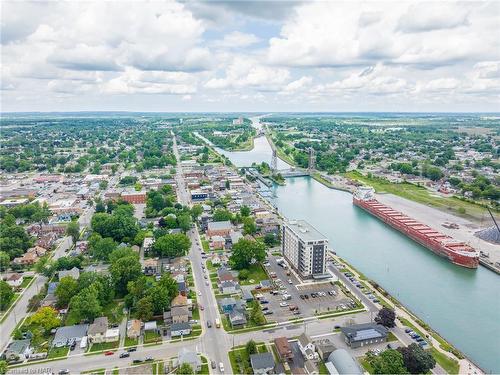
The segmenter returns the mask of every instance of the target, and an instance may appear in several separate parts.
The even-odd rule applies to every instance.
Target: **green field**
[[[487,213],[486,209],[476,204],[458,199],[454,197],[444,197],[433,195],[424,187],[418,186],[414,184],[405,182],[401,183],[393,183],[381,178],[371,177],[366,176],[357,171],[352,171],[345,174],[346,177],[361,182],[374,188],[377,193],[390,193],[419,203],[430,206],[455,215],[478,221],[482,220]]]
[[[265,271],[260,263],[255,263],[257,264],[250,265],[247,269],[249,272],[248,278],[244,280],[240,280],[240,284],[243,285],[251,285],[260,283],[260,281],[268,279],[268,277]]]
[[[65,346],[66,347],[55,348],[57,347],[52,348],[49,350],[47,358],[49,359],[61,357],[65,357],[68,355],[69,349],[69,348]]]
[[[96,343],[91,345],[89,352],[96,352],[101,351],[110,350],[118,348],[119,344],[119,340],[118,340],[114,342],[104,343]]]
[[[438,364],[449,374],[458,374],[459,372],[459,362],[450,358],[446,355],[440,352],[436,349],[434,348],[429,349],[431,350],[432,355]]]

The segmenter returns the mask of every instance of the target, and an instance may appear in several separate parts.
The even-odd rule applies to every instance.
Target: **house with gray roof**
[[[60,281],[63,277],[69,276],[76,280],[78,280],[80,276],[80,270],[76,267],[71,268],[73,269],[67,270],[63,270],[58,272],[58,275]]]
[[[318,358],[318,354],[316,352],[316,348],[310,337],[305,333],[303,333],[299,336],[298,341],[298,345],[301,352],[305,358],[310,360],[314,360]]]
[[[87,334],[89,338],[92,343],[101,343],[105,341],[105,337],[108,326],[108,318],[104,316],[102,317],[95,318],[93,323],[89,326]]]
[[[367,323],[365,324],[361,324],[344,327],[341,328],[341,331],[344,337],[345,343],[352,348],[356,348],[373,344],[385,342],[387,341],[388,330],[384,326],[374,323]]]
[[[3,354],[7,361],[16,361],[18,360],[23,361],[28,358],[32,354],[33,350],[31,346],[31,339],[24,339],[20,340],[13,340],[8,346],[5,350]]]
[[[170,311],[165,311],[163,315],[164,321],[166,324],[179,323],[184,323],[189,322],[189,321],[192,317],[192,313],[187,306],[183,306],[179,307],[172,307]]]
[[[255,375],[259,375],[270,374],[274,373],[275,365],[274,358],[272,353],[267,352],[265,353],[259,353],[250,355],[250,360],[251,366]]]
[[[245,326],[247,322],[246,316],[244,310],[240,309],[235,309],[233,310],[227,314],[231,325],[233,328]]]
[[[80,325],[67,326],[61,327],[56,330],[55,336],[52,342],[52,347],[61,347],[69,345],[74,341],[77,342],[81,341],[82,338],[87,335],[88,328],[89,324],[78,324]]]
[[[189,335],[191,332],[191,325],[188,323],[175,323],[171,325],[170,329],[171,333],[171,337],[175,337]]]

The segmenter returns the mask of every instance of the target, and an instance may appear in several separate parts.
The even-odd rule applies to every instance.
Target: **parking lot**
[[[290,320],[296,318],[304,318],[335,311],[346,310],[354,307],[350,298],[346,296],[338,286],[328,281],[306,284],[301,284],[297,279],[292,272],[288,273],[286,268],[279,265],[276,261],[276,257],[271,255],[268,257],[269,263],[264,265],[269,274],[276,275],[272,279],[276,288],[270,292],[261,292],[261,305],[268,321],[274,321],[281,322]]]

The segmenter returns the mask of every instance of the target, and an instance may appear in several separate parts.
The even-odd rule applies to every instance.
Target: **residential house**
[[[19,288],[21,285],[24,279],[22,274],[18,273],[14,273],[7,277],[5,280],[7,283],[9,285],[14,288]]]
[[[81,341],[82,338],[87,335],[89,324],[80,324],[78,325],[68,326],[64,326],[57,329],[52,344],[53,347],[60,347],[70,345],[73,341],[77,342]]]
[[[33,349],[30,344],[31,344],[31,339],[23,339],[21,340],[14,340],[8,345],[3,354],[6,361],[23,361],[29,358],[29,356],[33,353]]]
[[[192,317],[192,313],[188,308],[187,306],[183,306],[181,307],[174,307],[169,311],[165,311],[163,315],[164,321],[166,324],[179,323],[187,323]]]
[[[274,373],[275,365],[273,354],[268,352],[264,352],[266,353],[262,353],[254,354],[250,355],[250,361],[253,372],[255,375],[259,375],[270,374]]]
[[[294,356],[294,354],[290,345],[287,338],[285,337],[277,337],[279,338],[275,338],[274,343],[277,350],[279,356],[282,361],[285,362],[293,360]]]
[[[239,241],[239,239],[243,238],[243,235],[241,231],[239,231],[231,230],[229,234],[229,247],[231,247]]]
[[[189,292],[189,287],[187,282],[185,281],[178,281],[177,284],[179,293],[182,295],[187,296],[187,295]]]
[[[329,339],[320,339],[322,340],[315,341],[316,349],[316,350],[320,357],[323,361],[327,361],[327,360],[329,356],[336,348],[333,344]]]
[[[106,341],[106,332],[108,328],[108,318],[104,316],[102,317],[95,318],[93,323],[89,326],[87,334],[89,339],[92,343],[101,343]]]
[[[229,322],[233,328],[242,327],[244,327],[247,323],[247,319],[245,314],[245,310],[235,308],[230,312],[227,314]]]
[[[186,363],[190,365],[191,368],[196,372],[197,372],[201,371],[202,363],[201,359],[199,357],[196,352],[188,350],[189,349],[183,348],[179,351],[178,356],[178,364],[181,365]]]
[[[190,310],[192,310],[192,300],[187,298],[187,296],[180,294],[179,294],[172,300],[171,304],[171,308],[176,307],[186,306]]]
[[[42,307],[50,306],[54,306],[55,305],[57,301],[57,297],[55,296],[55,292],[59,283],[60,282],[49,282],[48,284],[47,293],[46,297],[42,300],[42,304],[41,302]]]
[[[144,331],[147,332],[158,332],[157,323],[156,321],[149,321],[144,324]]]
[[[140,320],[136,319],[132,319],[127,322],[127,337],[131,339],[137,339],[140,337],[141,333],[142,322]]]
[[[384,326],[374,323],[368,323],[364,324],[359,324],[341,328],[341,331],[344,337],[345,343],[352,348],[356,348],[378,343],[386,342],[387,340],[388,330]]]
[[[240,289],[239,285],[237,282],[233,281],[224,281],[220,283],[219,283],[218,287],[222,294],[232,294],[239,293]]]
[[[145,259],[143,262],[143,271],[145,275],[155,275],[160,273],[159,270],[159,263],[158,258],[148,258],[150,259]]]
[[[191,325],[188,323],[175,323],[171,325],[170,329],[171,333],[171,337],[175,337],[189,335],[191,332]]]
[[[303,333],[299,336],[298,341],[298,345],[301,352],[306,359],[315,360],[317,360],[319,356],[316,352],[315,344],[313,343],[311,339],[307,334]]]
[[[312,375],[319,375],[319,370],[317,366],[314,361],[310,359],[306,359],[306,360],[304,363],[304,368],[307,374]]]
[[[109,343],[110,342],[115,342],[119,340],[119,336],[120,332],[119,333],[119,328],[110,328],[106,330],[105,335],[105,342]]]
[[[246,302],[242,300],[238,300],[234,298],[230,297],[226,297],[228,298],[223,298],[218,301],[220,306],[223,313],[229,313],[236,309],[244,310],[246,307]]]
[[[63,270],[58,272],[58,276],[60,281],[63,277],[69,276],[76,280],[78,280],[80,276],[80,271],[78,268],[74,267],[72,269],[68,270]]]
[[[211,237],[210,246],[211,249],[214,250],[224,249],[226,241],[224,237],[217,235]]]

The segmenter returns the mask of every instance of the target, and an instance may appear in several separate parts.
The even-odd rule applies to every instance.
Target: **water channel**
[[[471,270],[454,265],[432,253],[352,204],[350,193],[330,189],[309,177],[295,177],[286,180],[286,186],[273,186],[271,201],[285,217],[292,219],[305,219],[328,237],[332,248],[342,257],[368,277],[377,282],[444,337],[489,373],[500,373],[500,279],[496,274],[482,267]],[[261,136],[255,139],[253,150],[246,152],[228,152],[217,149],[239,167],[271,160],[271,148],[266,138]],[[290,167],[284,161],[279,160],[278,169]]]

